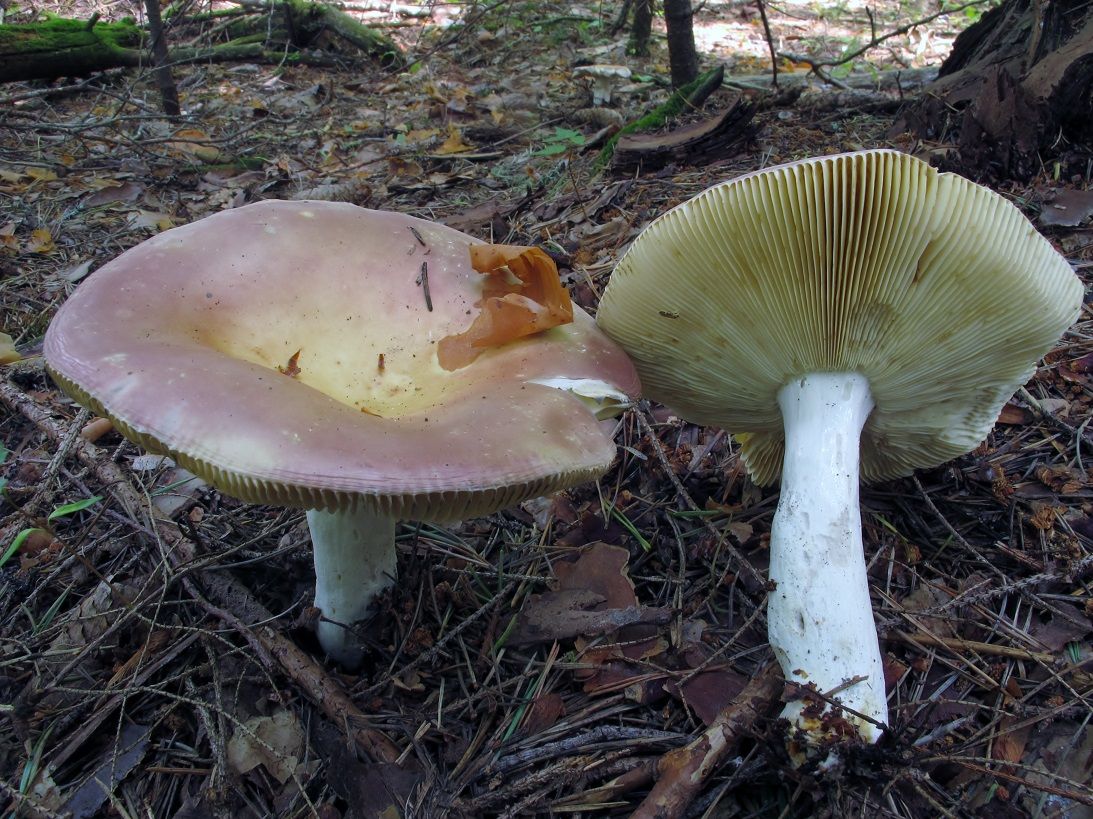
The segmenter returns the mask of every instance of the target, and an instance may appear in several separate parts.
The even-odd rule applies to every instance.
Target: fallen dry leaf
[[[439,147],[435,153],[445,155],[467,152],[473,150],[473,146],[464,142],[460,131],[453,124],[449,128],[449,133],[447,138]]]
[[[1027,742],[1034,726],[1024,719],[1010,715],[1006,715],[1001,718],[992,748],[992,757],[997,760],[1010,763],[1016,763],[1022,761]],[[1011,704],[1020,701],[1022,694],[1020,687],[1016,680],[1011,677],[1006,687],[1007,702]]]
[[[175,154],[194,158],[202,162],[209,164],[216,162],[220,156],[220,150],[216,145],[208,144],[210,137],[202,130],[190,128],[185,128],[177,131],[174,135],[174,139],[167,143],[168,148]]]
[[[337,814],[345,819],[398,819],[404,814],[400,807],[409,802],[411,793],[419,783],[419,775],[413,767],[359,761],[337,730],[328,724],[315,729],[316,744],[319,756],[335,775],[329,776],[329,787],[347,803],[346,812]]]
[[[1036,469],[1034,473],[1039,481],[1054,492],[1058,494],[1072,495],[1078,493],[1088,482],[1086,475],[1076,469],[1066,466],[1043,466]]]
[[[0,365],[10,364],[21,359],[21,356],[15,347],[13,338],[7,333],[0,332]]]
[[[1093,353],[1089,353],[1069,362],[1069,367],[1073,372],[1086,374],[1093,373]]]
[[[527,736],[535,735],[553,726],[559,718],[565,715],[566,709],[561,696],[556,693],[550,692],[538,695],[528,708],[526,716],[521,725],[521,732]]]
[[[951,595],[941,588],[923,582],[901,600],[901,604],[905,611],[913,613],[934,608],[943,605],[952,599]],[[943,637],[952,637],[955,633],[951,623],[943,618],[917,615],[913,621],[919,623],[934,636]]]
[[[172,217],[168,214],[140,209],[129,216],[128,221],[130,226],[135,229],[153,229],[159,231],[165,231],[175,226]]]
[[[433,128],[427,129],[412,129],[405,133],[405,138],[408,143],[415,144],[425,143],[439,136],[440,132],[439,129]]]
[[[1028,628],[1029,634],[1052,652],[1062,652],[1069,643],[1083,643],[1093,630],[1087,615],[1076,605],[1061,601],[1055,601],[1052,606],[1054,610],[1034,617]]]
[[[75,265],[61,269],[51,276],[53,279],[70,283],[75,283],[83,279],[90,271],[92,260],[88,259]]]
[[[17,239],[14,234],[16,226],[15,222],[8,222],[0,226],[0,247],[6,248],[12,250],[18,250],[19,244]]]
[[[52,182],[58,179],[57,173],[48,168],[34,166],[30,166],[24,171],[25,175],[38,182]]]
[[[81,203],[86,208],[98,207],[117,202],[131,203],[137,200],[143,192],[142,186],[133,181],[119,182],[111,180],[111,184],[99,188],[84,198]]]
[[[72,819],[87,819],[97,814],[117,786],[144,758],[151,744],[152,727],[135,723],[128,722],[121,727],[119,735],[102,751],[96,768],[68,798],[61,810]]]
[[[230,766],[236,773],[244,774],[261,764],[282,785],[292,776],[302,756],[304,745],[303,729],[295,714],[283,709],[272,716],[256,716],[246,721],[241,729],[237,729],[227,745],[227,758]]]
[[[25,246],[26,251],[32,253],[48,254],[56,249],[51,232],[46,228],[37,228],[31,232],[30,237]]]
[[[1032,419],[1032,415],[1030,411],[1012,403],[1008,403],[1003,406],[996,423],[1007,425],[1021,425],[1029,423]]]
[[[627,572],[628,553],[626,549],[600,542],[585,549],[576,561],[555,564],[557,589],[530,598],[520,613],[513,640],[518,643],[546,642],[620,632],[619,639],[627,643],[622,646],[613,645],[601,647],[607,653],[587,658],[594,666],[616,657],[639,658],[655,643],[656,626],[670,622],[672,611],[667,608],[651,608],[640,605]]]
[[[1051,202],[1045,203],[1039,216],[1041,224],[1052,226],[1075,227],[1093,215],[1093,190],[1065,190],[1059,192]]]
[[[557,639],[571,638],[582,633],[581,629],[590,624],[588,608],[603,602],[603,596],[591,591],[557,591],[531,596],[519,614],[517,627],[511,639],[517,644],[551,641]]]
[[[628,574],[629,551],[622,547],[600,542],[585,548],[575,562],[559,562],[554,566],[559,590],[571,590],[582,589],[594,592],[602,596],[605,608],[623,608],[635,606],[639,603],[632,580]]]
[[[742,675],[728,669],[713,669],[697,674],[681,686],[671,683],[666,686],[668,692],[684,701],[708,727],[720,712],[729,706],[746,686],[748,679]]]
[[[438,361],[444,369],[451,371],[468,365],[486,349],[572,322],[573,310],[569,294],[562,285],[554,261],[541,248],[503,245],[479,244],[470,247],[472,269],[490,276],[483,286],[483,296],[478,305],[481,311],[466,331],[443,338],[438,345]],[[510,272],[519,282],[510,281]]]

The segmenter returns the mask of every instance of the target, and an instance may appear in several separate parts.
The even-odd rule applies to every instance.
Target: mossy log
[[[149,65],[147,34],[131,20],[109,23],[51,17],[29,24],[0,25],[0,82],[82,76],[101,70]],[[170,49],[170,61],[174,64],[202,61],[224,62],[237,60],[312,61],[312,55],[304,51],[325,31],[369,57],[391,67],[402,67],[403,57],[397,45],[383,34],[362,24],[343,12],[330,6],[305,0],[274,0],[272,7],[278,14],[280,27],[272,32],[268,28],[270,3],[247,3],[246,7],[256,13],[238,22],[233,29],[241,38],[218,46]]]
[[[34,24],[0,25],[0,81],[8,81],[83,75],[108,68],[140,65],[144,35],[130,18],[116,23],[99,23],[51,17]]]
[[[667,122],[686,111],[699,109],[706,99],[724,83],[724,66],[720,65],[715,68],[701,74],[692,82],[674,91],[666,101],[637,119],[627,124],[608,140],[597,158],[596,167],[602,169],[611,163],[617,143],[624,135],[651,131],[663,127]]]

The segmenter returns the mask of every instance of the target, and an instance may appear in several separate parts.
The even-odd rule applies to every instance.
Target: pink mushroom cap
[[[484,279],[470,264],[469,247],[479,240],[441,225],[401,214],[368,210],[342,203],[268,201],[221,213],[153,237],[99,269],[63,304],[45,336],[45,356],[51,374],[75,400],[110,418],[124,435],[152,451],[169,455],[225,492],[248,501],[333,510],[364,502],[386,515],[416,519],[451,520],[478,515],[594,478],[609,467],[616,449],[588,401],[544,381],[601,383],[621,399],[639,394],[639,381],[629,358],[576,306],[572,323],[487,349],[471,364],[448,372],[438,364],[436,350],[439,340],[465,331],[479,314]]]

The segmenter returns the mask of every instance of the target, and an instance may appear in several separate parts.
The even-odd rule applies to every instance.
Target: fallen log
[[[48,18],[37,23],[0,25],[0,82],[36,79],[53,79],[63,76],[80,76],[109,68],[139,66],[143,55],[144,34],[131,19],[110,23],[59,18]]]
[[[397,45],[385,35],[359,22],[341,10],[322,3],[305,0],[274,0],[270,3],[247,3],[246,8],[254,14],[233,24],[232,32],[236,39],[221,45],[195,48],[177,47],[171,49],[171,63],[176,65],[197,62],[225,62],[238,60],[313,61],[305,50],[324,33],[334,36],[358,50],[365,56],[390,67],[403,66],[403,56]],[[131,68],[153,64],[148,51],[148,34],[131,19],[110,23],[51,17],[34,23],[0,25],[0,82],[6,82],[81,76],[113,68]],[[271,18],[279,23],[271,32],[267,27]]]

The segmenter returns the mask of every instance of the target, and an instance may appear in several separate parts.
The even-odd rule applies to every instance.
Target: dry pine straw
[[[135,449],[111,435],[90,446],[75,437],[83,421],[31,361],[7,370],[0,386],[0,439],[12,452],[1,473],[10,481],[0,531],[16,532],[61,503],[102,494],[102,502],[48,525],[55,538],[37,539],[1,570],[0,788],[28,816],[95,807],[128,816],[367,816],[402,798],[408,815],[631,814],[645,797],[658,762],[703,732],[696,710],[658,691],[664,681],[685,685],[707,672],[752,676],[769,661],[762,614],[765,544],[777,496],[748,484],[728,436],[680,422],[657,407],[640,407],[619,422],[620,460],[607,477],[561,497],[545,532],[527,510],[514,510],[449,531],[425,526],[400,529],[400,582],[385,603],[368,668],[357,678],[316,662],[307,535],[298,512],[246,506],[211,491],[199,492],[168,522],[151,510],[152,473],[130,470]],[[893,734],[876,748],[852,750],[838,778],[789,768],[769,707],[749,727],[736,751],[695,796],[692,814],[716,803],[730,816],[1049,816],[1089,800],[1089,623],[1093,496],[1090,487],[1090,374],[1072,365],[1093,353],[1093,322],[1087,311],[978,451],[917,477],[864,490],[863,511],[875,610],[892,680]],[[674,612],[645,653],[614,676],[596,673],[618,650],[609,634],[578,651],[574,642],[518,646],[511,641],[516,615],[545,589],[555,567],[597,540],[623,545],[639,602]],[[593,308],[619,244],[649,218],[711,183],[762,161],[749,155],[709,168],[594,187],[578,169],[570,185],[510,213],[511,240],[572,239],[583,222],[621,220],[624,230],[590,252],[572,242],[575,298]],[[766,130],[767,161],[871,145],[883,126],[851,117],[834,130]],[[287,720],[304,740],[282,783],[265,764],[239,774],[231,761],[233,742],[283,760],[286,746],[257,729],[256,715]],[[49,266],[45,258],[16,285],[19,312],[48,318],[64,291],[35,288]],[[391,207],[410,211],[427,205],[420,191],[392,191]],[[108,797],[80,789],[94,776],[114,784]],[[429,212],[456,211],[456,205],[428,199]]]

